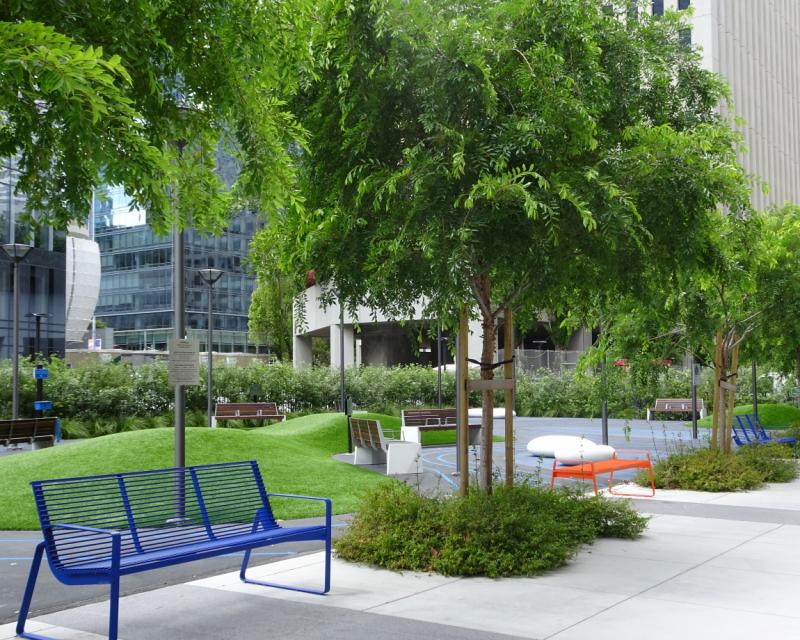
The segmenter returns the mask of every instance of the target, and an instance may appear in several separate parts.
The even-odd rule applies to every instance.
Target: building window
[[[678,0],[678,9],[680,10],[684,10],[689,8],[690,4],[690,0]]]
[[[653,0],[652,5],[652,14],[656,16],[662,16],[664,12],[664,0]]]
[[[691,30],[690,28],[683,28],[678,31],[679,39],[681,44],[687,48],[691,47],[692,43]]]

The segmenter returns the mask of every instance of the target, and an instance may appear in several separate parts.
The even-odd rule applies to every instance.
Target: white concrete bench
[[[351,418],[350,424],[355,453],[354,463],[371,465],[378,464],[386,464],[386,475],[415,474],[422,473],[421,452],[421,444],[417,442],[411,442],[386,438],[378,420]]]

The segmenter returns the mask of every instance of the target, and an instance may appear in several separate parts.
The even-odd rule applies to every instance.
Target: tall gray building
[[[757,209],[790,201],[800,203],[800,64],[800,2],[796,0],[654,0],[652,4],[655,14],[667,9],[692,9],[690,42],[701,50],[705,67],[722,75],[730,85],[734,103],[733,112],[744,120],[742,131],[747,151],[741,154],[740,161],[748,172],[764,180],[770,188],[766,195],[759,189],[754,190],[752,202]]]
[[[103,346],[137,350],[148,349],[165,350],[172,335],[174,308],[172,297],[172,243],[170,237],[157,236],[147,224],[145,212],[129,208],[127,197],[121,188],[112,188],[95,201],[95,238],[100,248],[102,277],[96,317],[114,330],[114,344]],[[231,220],[225,232],[218,236],[205,235],[193,230],[187,231],[185,241],[186,323],[188,336],[199,341],[201,350],[206,350],[208,289],[197,270],[208,267],[221,269],[226,273],[214,288],[214,352],[253,352],[257,347],[248,340],[248,313],[255,280],[247,271],[244,264],[251,238],[262,223],[252,212],[242,212]]]
[[[65,234],[44,226],[34,231],[24,220],[25,196],[15,192],[18,179],[18,172],[14,158],[0,159],[0,244],[16,243],[29,245],[33,247],[19,265],[20,303],[20,353],[25,356],[35,353],[35,319],[33,314],[48,314],[40,320],[41,325],[39,350],[46,354],[63,354],[65,346],[65,293],[66,249]],[[12,321],[12,307],[13,293],[11,260],[0,250],[0,358],[11,358],[13,352]]]

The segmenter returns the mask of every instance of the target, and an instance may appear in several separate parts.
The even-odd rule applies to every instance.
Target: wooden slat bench
[[[60,440],[60,424],[57,417],[43,417],[41,418],[27,418],[12,420],[0,420],[0,445],[7,447],[17,444],[29,444],[35,449],[49,447]]]
[[[386,464],[386,475],[411,474],[417,474],[422,473],[421,455],[421,447],[420,443],[386,438],[379,421],[368,419],[351,418],[350,425],[355,452],[354,464]]]
[[[647,409],[647,420],[649,421],[655,413],[674,413],[691,415],[692,411],[692,399],[668,398],[665,399],[656,399],[654,407]],[[697,398],[697,411],[701,419],[705,417],[705,408],[703,398]]]
[[[550,487],[553,489],[556,478],[570,478],[583,480],[592,479],[595,494],[598,494],[597,475],[609,473],[608,491],[613,495],[640,497],[653,497],[655,494],[654,475],[649,451],[631,450],[617,450],[611,459],[595,462],[588,462],[578,465],[560,465],[554,458]],[[615,472],[627,469],[636,469],[638,468],[649,470],[651,492],[649,496],[645,494],[635,494],[613,491],[613,477]],[[619,452],[627,455],[636,454],[643,456],[638,458],[618,458]]]
[[[220,403],[216,405],[212,423],[214,427],[218,421],[232,420],[281,421],[286,421],[286,416],[278,412],[277,404],[274,402],[266,402],[254,403]]]
[[[326,593],[330,588],[331,499],[267,493],[256,461],[239,462],[32,482],[33,490],[44,540],[37,545],[19,613],[16,631],[19,636],[30,638],[46,638],[40,635],[25,632],[25,625],[43,553],[57,579],[66,585],[110,584],[110,593],[109,640],[117,639],[120,577],[162,567],[244,551],[240,575],[243,582],[320,594]],[[246,571],[252,549],[291,541],[323,541],[325,545],[324,587],[320,590],[259,581],[247,578]],[[325,508],[325,523],[318,525],[283,527],[276,522],[270,501],[274,497],[321,501]]]
[[[457,426],[457,414],[455,408],[445,408],[441,409],[409,409],[401,411],[401,438],[407,441],[422,443],[422,431],[434,431],[455,430]],[[479,443],[481,424],[469,424],[469,443],[474,445]]]

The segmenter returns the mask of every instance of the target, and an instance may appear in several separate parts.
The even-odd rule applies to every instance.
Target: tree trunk
[[[740,344],[736,332],[732,329],[725,333],[718,331],[715,336],[715,379],[711,442],[711,446],[718,448],[725,453],[730,453],[731,449],[733,414],[736,391],[724,385],[736,385]]]
[[[493,408],[494,392],[486,389],[482,394],[482,421],[479,474],[478,483],[481,490],[491,493],[492,487],[492,474],[493,462],[492,458],[493,436]],[[475,283],[476,292],[479,296],[479,306],[481,311],[483,335],[482,353],[480,359],[483,364],[493,363],[495,359],[496,341],[496,321],[491,312],[491,281],[490,276],[484,274],[477,277]],[[487,366],[481,366],[481,380],[492,380],[494,376],[494,370]]]

